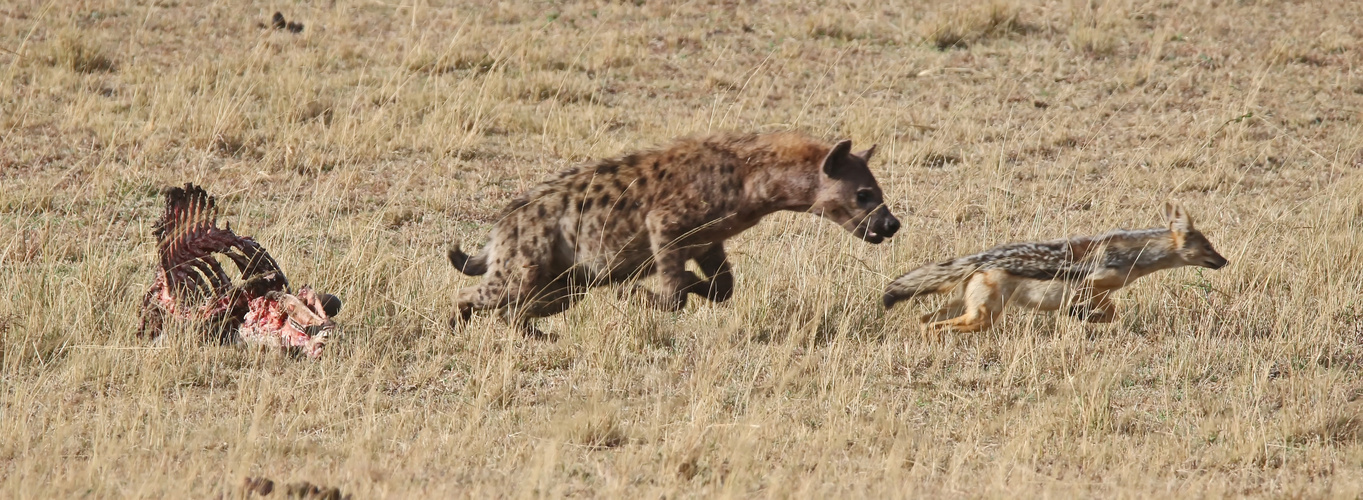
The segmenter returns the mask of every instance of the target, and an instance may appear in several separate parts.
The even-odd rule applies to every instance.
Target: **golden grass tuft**
[[[60,34],[51,49],[48,59],[51,64],[66,68],[81,73],[88,73],[111,72],[116,70],[116,65],[114,61],[101,46],[86,39],[75,31],[68,31]]]
[[[931,27],[927,38],[937,49],[964,48],[976,43],[1013,34],[1025,34],[1035,28],[1020,19],[1020,10],[1015,3],[1006,1],[993,1],[976,7],[962,8],[947,16],[945,20]]]
[[[581,411],[564,422],[563,434],[568,441],[593,450],[614,448],[630,444],[630,437],[614,411],[609,409],[594,408]]]

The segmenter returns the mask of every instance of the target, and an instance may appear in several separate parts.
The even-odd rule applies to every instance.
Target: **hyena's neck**
[[[752,169],[746,175],[744,181],[744,211],[752,216],[759,217],[780,211],[808,211],[815,203],[820,173],[817,165],[769,165]]]

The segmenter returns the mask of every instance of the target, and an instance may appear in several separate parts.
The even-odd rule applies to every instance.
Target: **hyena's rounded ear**
[[[850,154],[852,144],[850,140],[844,140],[835,144],[824,159],[822,168],[824,173],[828,176],[832,177],[836,175],[840,169],[842,160]]]
[[[864,161],[869,162],[869,161],[877,149],[877,145],[872,145],[870,148],[853,154]]]
[[[1168,222],[1169,230],[1177,232],[1186,232],[1192,230],[1194,226],[1192,217],[1179,205],[1172,202],[1166,202],[1164,209],[1164,214]]]

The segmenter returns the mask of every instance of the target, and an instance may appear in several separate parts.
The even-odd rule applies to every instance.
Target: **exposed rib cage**
[[[259,244],[249,237],[239,237],[231,231],[229,223],[223,229],[216,226],[218,211],[215,198],[209,195],[202,188],[187,183],[184,188],[170,188],[166,190],[167,206],[153,233],[156,238],[162,269],[166,270],[170,286],[178,288],[193,281],[193,288],[218,293],[226,291],[231,285],[230,278],[211,255],[220,254],[234,262],[244,280],[275,272],[281,289],[287,287],[287,283],[277,263]]]
[[[218,335],[227,335],[239,325],[249,308],[248,301],[272,291],[288,291],[288,282],[275,260],[252,238],[239,236],[232,232],[229,225],[219,228],[216,224],[218,213],[215,198],[198,186],[187,184],[183,187],[168,188],[164,192],[166,203],[164,212],[154,227],[159,261],[155,282],[143,300],[141,335],[159,336],[166,313],[190,319],[210,322]],[[242,283],[234,288],[232,279],[216,258],[214,254],[223,256],[232,262],[240,273]]]

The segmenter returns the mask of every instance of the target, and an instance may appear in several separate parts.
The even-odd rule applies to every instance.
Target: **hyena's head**
[[[820,182],[811,210],[838,224],[858,237],[870,243],[877,244],[892,236],[898,231],[900,224],[884,203],[883,193],[867,164],[875,150],[875,146],[857,153],[851,152],[851,140],[844,140],[837,143],[823,160]]]
[[[1173,241],[1173,245],[1180,258],[1188,265],[1204,267],[1212,269],[1219,269],[1227,264],[1228,260],[1218,253],[1203,233],[1195,229],[1192,217],[1180,206],[1170,203],[1166,203],[1164,213],[1167,218]]]

